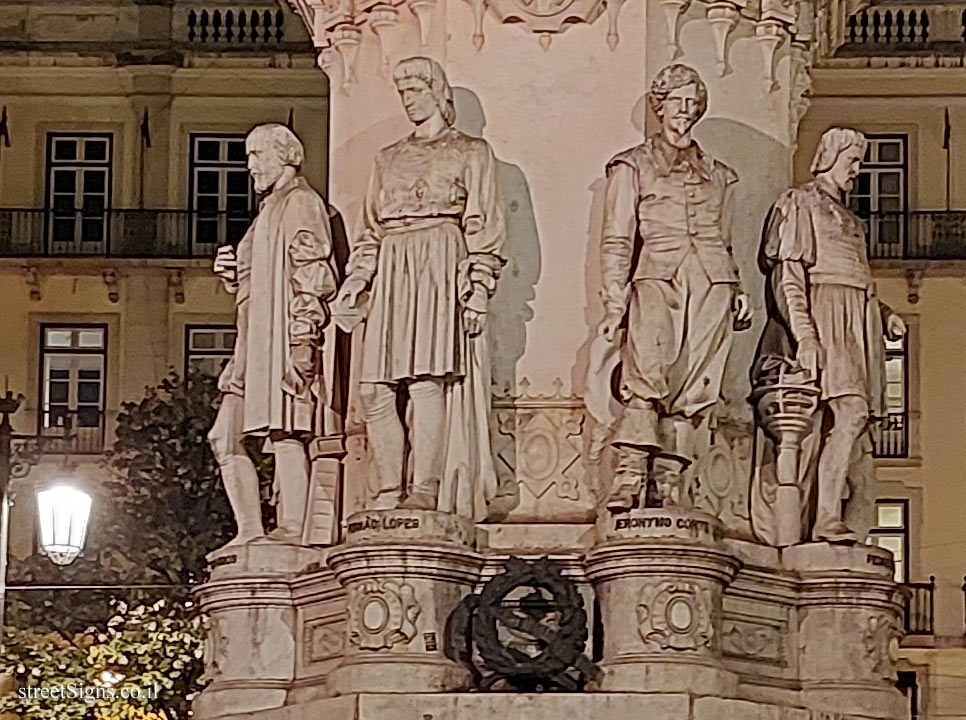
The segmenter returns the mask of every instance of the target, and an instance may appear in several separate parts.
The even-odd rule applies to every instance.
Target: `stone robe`
[[[283,187],[276,189],[262,201],[258,215],[237,248],[238,278],[236,293],[238,335],[232,356],[219,381],[221,391],[243,396],[244,400],[241,432],[247,434],[266,435],[273,432],[321,435],[326,434],[324,412],[331,404],[332,385],[326,386],[319,349],[328,320],[327,301],[335,295],[337,284],[328,211],[324,201],[300,175]],[[284,387],[283,379],[291,361],[291,347],[297,344],[308,344],[316,350],[314,380],[297,395]]]
[[[486,333],[469,337],[463,326],[463,308],[485,312],[504,260],[502,256],[505,228],[496,185],[494,156],[487,142],[448,128],[433,138],[406,138],[378,152],[364,207],[364,232],[350,255],[348,273],[372,282],[364,340],[361,382],[395,384],[429,376],[446,381],[447,435],[438,509],[480,520],[486,518],[486,502],[495,495],[496,477],[489,440],[490,360]]]

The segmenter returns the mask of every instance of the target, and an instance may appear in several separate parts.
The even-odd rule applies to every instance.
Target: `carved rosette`
[[[710,589],[692,582],[680,581],[667,581],[658,583],[645,583],[641,589],[637,606],[638,631],[645,644],[650,649],[687,651],[710,648],[714,639],[713,614],[714,603]]]
[[[352,644],[362,649],[373,650],[387,649],[399,644],[408,645],[417,635],[416,620],[421,612],[413,587],[407,583],[371,580],[362,582],[350,589],[349,606],[349,639]]]

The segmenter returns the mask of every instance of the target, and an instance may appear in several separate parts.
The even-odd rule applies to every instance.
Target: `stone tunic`
[[[625,403],[637,398],[657,403],[665,414],[695,415],[717,402],[731,339],[731,301],[739,275],[725,233],[728,189],[738,178],[730,168],[710,158],[694,144],[685,149],[673,148],[659,135],[641,145],[619,154],[608,163],[603,235],[601,253],[604,279],[603,298],[609,315],[627,315],[627,336],[622,349],[621,395]]]

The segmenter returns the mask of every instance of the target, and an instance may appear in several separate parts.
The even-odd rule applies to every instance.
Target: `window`
[[[916,720],[920,717],[919,710],[919,685],[916,671],[898,671],[896,686],[907,700],[908,706],[908,716],[909,720]]]
[[[250,222],[254,201],[248,170],[244,136],[191,135],[190,194],[193,242],[195,251],[210,250],[219,245],[238,242],[244,234]]]
[[[908,456],[908,443],[909,430],[908,415],[908,360],[907,345],[909,338],[908,333],[904,338],[894,341],[886,339],[885,372],[885,408],[886,416],[876,421],[872,429],[874,456],[882,458],[902,458]]]
[[[890,500],[885,499],[876,501],[876,525],[871,529],[867,543],[886,549],[892,552],[895,564],[895,581],[901,583],[908,583],[909,531],[909,513],[907,500]]]
[[[49,212],[47,226],[48,249],[53,254],[100,254],[106,251],[109,230],[108,217],[111,194],[112,135],[77,135],[47,134],[47,190],[46,201]]]
[[[869,221],[869,250],[871,258],[902,257],[906,232],[907,139],[907,135],[885,135],[869,134],[866,155],[849,197],[849,203],[854,212]]]
[[[188,325],[186,329],[185,375],[193,369],[212,376],[218,376],[231,355],[233,350],[236,334],[235,327],[228,325],[204,326]]]
[[[100,452],[103,447],[106,347],[106,327],[98,325],[71,327],[42,325],[41,368],[42,374],[40,432],[45,439],[45,447],[53,452]]]

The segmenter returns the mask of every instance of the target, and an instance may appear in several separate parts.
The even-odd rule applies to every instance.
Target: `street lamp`
[[[73,562],[79,555],[84,546],[91,507],[91,497],[87,493],[64,484],[59,484],[45,489],[39,489],[36,494],[39,521],[41,545],[45,554],[57,565],[67,565]]]
[[[42,547],[53,562],[62,565],[68,564],[77,558],[83,548],[91,506],[91,497],[83,492],[62,484],[40,490],[37,495]],[[31,440],[34,436],[14,434],[9,418],[16,413],[25,398],[7,390],[0,397],[0,649],[4,645],[5,611],[9,537],[10,481],[14,473],[14,467],[21,471],[26,469],[21,463],[15,463],[13,440]]]

